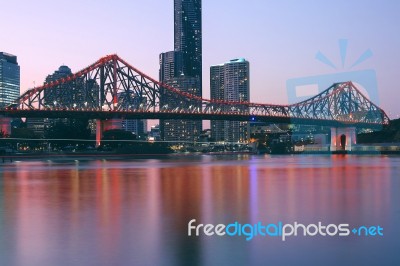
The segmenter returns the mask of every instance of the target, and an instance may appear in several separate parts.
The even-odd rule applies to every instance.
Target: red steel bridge
[[[143,73],[116,55],[107,55],[96,62],[72,75],[29,90],[22,94],[16,103],[6,108],[0,109],[0,114],[9,117],[41,117],[50,118],[83,117],[94,119],[175,119],[210,120],[259,121],[277,123],[292,123],[312,125],[323,125],[335,127],[363,127],[370,128],[379,127],[389,123],[389,119],[385,112],[369,100],[350,82],[336,83],[319,94],[307,100],[289,105],[263,104],[244,102],[231,102],[205,99],[177,89],[161,83]]]

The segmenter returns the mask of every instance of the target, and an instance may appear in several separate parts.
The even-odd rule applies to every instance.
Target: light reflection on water
[[[192,156],[142,160],[27,161],[2,164],[0,170],[0,257],[4,265],[256,265],[321,264],[325,265],[384,264],[400,265],[400,255],[397,251],[400,245],[400,157],[370,156]],[[285,223],[348,223],[355,226],[366,225],[379,225],[384,227],[384,238],[353,237],[304,237],[290,238],[284,242],[277,238],[255,238],[249,242],[239,237],[187,237],[187,222],[194,218],[200,223],[230,223],[236,221],[243,223],[275,223],[281,221]]]

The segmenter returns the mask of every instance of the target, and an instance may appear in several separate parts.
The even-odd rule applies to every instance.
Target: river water
[[[200,155],[196,156],[172,156],[156,159],[75,160],[71,159],[24,161],[0,164],[0,265],[215,265],[400,265],[400,156],[349,156],[337,155],[255,156],[251,155],[221,156]],[[199,236],[188,236],[188,222],[196,218],[194,225],[210,223],[227,225],[236,222],[241,224],[272,223],[292,224],[296,222],[304,224],[349,224],[349,229],[374,226],[383,227],[383,235],[350,234],[346,236],[305,236],[301,234],[287,237],[284,242],[280,236],[255,236],[250,240],[246,240],[246,236],[207,236],[203,233]]]

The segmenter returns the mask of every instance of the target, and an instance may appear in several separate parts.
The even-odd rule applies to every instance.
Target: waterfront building
[[[0,108],[5,107],[13,103],[20,95],[20,67],[17,61],[17,56],[4,52],[0,52]]]
[[[123,119],[122,122],[122,129],[129,132],[134,133],[137,137],[138,139],[146,134],[147,134],[147,120],[143,119]]]
[[[151,126],[151,130],[148,133],[148,140],[151,141],[160,141],[161,139],[160,130],[160,126],[158,125],[153,125],[155,126]]]
[[[250,98],[249,67],[249,62],[242,58],[231,60],[223,64],[211,66],[210,69],[210,93],[211,99],[216,100],[242,102],[249,102]],[[212,137],[215,141],[238,142],[248,142],[250,135],[249,123],[241,121],[211,121],[211,127]],[[248,110],[235,110],[238,112],[244,112]]]

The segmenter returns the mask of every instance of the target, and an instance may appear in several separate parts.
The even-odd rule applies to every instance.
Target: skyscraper
[[[4,52],[0,52],[0,108],[7,106],[13,103],[20,95],[20,67],[17,62],[17,56],[9,54]]]
[[[71,96],[71,93],[66,93],[67,91],[66,89],[64,90],[49,88],[44,91],[44,101],[46,105],[58,107],[63,105],[63,103],[67,101],[67,98]],[[40,118],[30,117],[26,119],[27,128],[31,129],[38,137],[44,137],[47,128],[49,128],[52,123],[58,119]],[[54,74],[49,74],[46,78],[44,84],[48,84],[50,83],[66,77],[72,74],[71,70],[68,66],[62,65],[57,70],[52,73]],[[64,118],[60,120],[67,124],[68,119]]]
[[[62,104],[60,100],[64,98],[67,96],[61,97],[60,95],[62,92],[58,89],[49,88],[44,91],[45,99],[46,104],[50,105],[54,104],[57,108],[57,102],[58,100],[58,104]],[[62,78],[64,78],[72,74],[71,70],[68,66],[62,65],[52,74],[48,75],[45,80],[45,84],[47,84],[58,80]]]
[[[35,134],[36,136],[40,137],[44,137],[47,128],[49,128],[52,123],[58,119],[41,118],[37,117],[30,117],[26,119],[27,128],[31,129]],[[49,88],[44,91],[44,99],[45,103],[49,106],[53,106],[57,107],[63,104],[64,100],[69,94],[64,92],[66,91],[62,91],[58,89]],[[52,73],[54,74],[49,74],[46,78],[44,84],[48,84],[50,83],[66,77],[72,74],[71,70],[68,66],[62,65],[57,70]],[[69,120],[65,118],[60,120],[65,123]],[[68,95],[64,96],[60,96],[60,95]]]
[[[179,76],[184,73],[183,72],[183,62],[182,53],[178,51],[168,51],[170,52],[161,53],[159,57],[160,68],[159,71],[159,80],[163,82]]]
[[[49,106],[60,107],[79,107],[83,108],[90,107],[94,107],[98,106],[99,98],[99,86],[95,80],[93,79],[78,78],[74,81],[74,85],[72,88],[67,86],[61,85],[55,88],[49,88],[44,91],[44,98],[45,104]],[[54,73],[47,76],[44,84],[48,84],[50,83],[72,75],[72,71],[68,66],[62,65]]]
[[[65,65],[61,65],[58,70],[54,71],[54,73],[47,76],[45,82],[45,83],[49,83],[57,80],[68,76],[72,74],[72,73],[71,69],[67,66]]]
[[[164,120],[160,121],[161,127],[160,125],[161,135],[162,139],[168,141],[175,141],[177,142],[186,141],[192,142],[198,139],[202,129],[202,121],[198,120],[178,120]],[[199,79],[196,77],[187,77],[183,75],[165,81],[166,84],[170,86],[185,92],[192,94],[197,94],[199,87]],[[176,101],[172,101],[168,104],[173,108],[178,107]],[[167,103],[169,99],[165,99]]]
[[[241,102],[248,102],[250,98],[249,79],[249,62],[242,58],[231,60],[223,64],[210,67],[210,89],[211,99],[218,100]],[[249,138],[249,126],[248,122],[230,121],[211,121],[211,135],[216,141],[241,142],[247,142]]]
[[[200,82],[199,96],[201,96],[202,90],[201,91],[202,73],[202,37],[201,0],[174,0],[174,50],[182,52],[183,60],[183,69],[185,76],[194,77],[198,77]]]
[[[122,122],[122,129],[126,131],[134,133],[137,137],[138,138],[146,134],[147,132],[147,120],[143,119],[123,119]]]
[[[140,111],[146,110],[147,102],[147,98],[142,96],[137,95],[133,92],[119,92],[118,95],[118,99],[119,105],[125,109],[142,110]],[[118,128],[120,128],[126,131],[134,133],[137,137],[142,136],[147,133],[147,119],[123,119],[121,120],[117,119],[113,119]]]
[[[160,54],[160,70],[159,75],[160,81],[171,86],[181,90],[202,97],[202,44],[201,21],[201,0],[174,0],[174,51],[164,53]],[[160,125],[161,135],[164,140],[179,141],[179,140],[194,141],[196,137],[200,134],[202,127],[201,121],[178,120],[161,120]],[[171,105],[166,98],[161,95],[161,105],[167,104]]]
[[[210,95],[211,99],[218,100],[224,100],[224,64],[220,64],[222,65],[218,65],[212,66],[210,68]],[[211,138],[216,141],[224,141],[225,139],[224,126],[224,121],[211,121]]]

